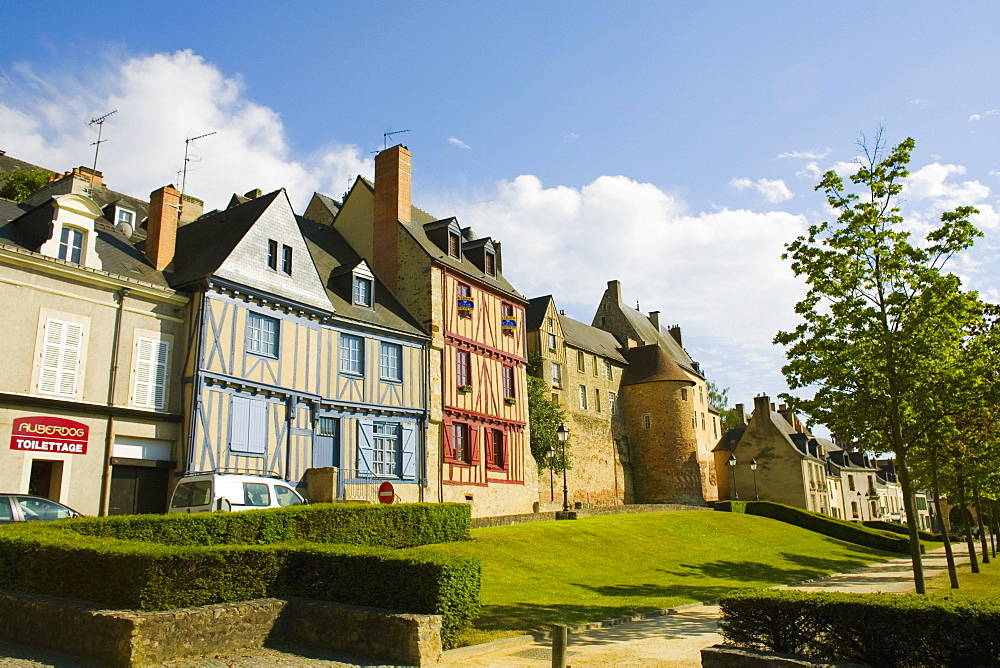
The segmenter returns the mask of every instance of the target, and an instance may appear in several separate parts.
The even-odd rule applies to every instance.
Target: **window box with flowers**
[[[510,397],[508,397],[504,399],[504,403],[509,406],[511,406],[516,405],[517,401],[516,398]]]
[[[459,385],[457,389],[458,389],[459,393],[464,393],[462,394],[468,393],[472,391],[472,386],[468,384],[463,384],[465,385]]]

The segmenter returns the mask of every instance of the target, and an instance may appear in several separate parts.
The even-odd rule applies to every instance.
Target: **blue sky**
[[[187,189],[213,207],[224,205],[230,192],[285,187],[300,208],[315,189],[339,198],[354,174],[372,175],[372,155],[387,128],[412,130],[397,137],[414,152],[414,204],[442,217],[450,215],[503,243],[505,275],[528,297],[551,293],[570,316],[589,321],[608,279],[621,279],[626,300],[683,327],[686,348],[737,402],[784,391],[781,351],[770,344],[775,331],[795,325],[791,307],[803,290],[779,257],[782,245],[828,214],[813,187],[824,169],[850,167],[860,133],[874,134],[881,125],[892,144],[912,135],[917,141],[905,211],[919,231],[948,207],[975,203],[987,238],[952,268],[991,299],[999,301],[1000,94],[996,88],[1000,7],[993,3],[890,3],[465,2],[237,3],[12,3],[4,12],[9,27],[0,45],[0,150],[59,171],[94,160],[87,120],[111,110],[99,165],[111,187],[141,196],[178,178],[186,137],[218,131],[196,144]]]

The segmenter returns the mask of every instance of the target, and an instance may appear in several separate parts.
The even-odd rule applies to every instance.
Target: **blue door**
[[[324,467],[340,467],[340,440],[339,419],[332,417],[321,417],[317,417],[316,432],[313,443],[312,468]]]

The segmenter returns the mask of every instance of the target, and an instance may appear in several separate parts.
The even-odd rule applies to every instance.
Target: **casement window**
[[[586,357],[584,352],[578,350],[577,355],[577,359],[578,371],[582,372],[586,372]]]
[[[704,389],[702,386],[698,386],[699,397],[699,401],[701,404],[705,404]]]
[[[693,411],[692,414],[691,420],[692,426],[692,428],[697,428],[697,415],[698,415],[697,411]]]
[[[292,275],[292,248],[287,245],[282,245],[282,272],[288,275]]]
[[[277,271],[278,267],[278,245],[277,240],[269,239],[267,249],[267,264],[270,269]]]
[[[586,411],[588,402],[587,389],[585,385],[579,385],[579,408]]]
[[[453,422],[446,433],[445,459],[450,462],[455,463],[475,465],[479,463],[478,450],[475,441],[478,430],[465,423]]]
[[[563,379],[562,369],[562,365],[556,363],[552,363],[552,382],[553,386],[558,387],[562,387]]]
[[[548,340],[548,348],[550,352],[555,352],[557,349],[557,345],[556,336],[550,332],[547,336]]]
[[[496,265],[495,254],[487,250],[484,256],[484,265],[485,273],[490,276],[496,276]]]
[[[364,340],[362,337],[346,334],[340,334],[339,353],[339,370],[343,373],[358,375],[363,375],[364,371]]]
[[[407,422],[398,423],[390,422],[358,422],[357,473],[362,476],[386,477],[415,480],[417,475],[417,441],[415,424]]]
[[[67,226],[62,226],[58,254],[59,259],[78,264],[81,262],[82,252],[85,236],[85,232],[79,229]]]
[[[717,418],[714,416],[712,416],[712,424],[713,436],[714,438],[718,438],[718,427]]]
[[[260,399],[233,395],[231,399],[230,430],[229,446],[231,451],[238,453],[262,456],[266,454],[267,448],[267,402]]]
[[[650,414],[643,414],[643,430],[651,430],[651,418]]]
[[[681,388],[681,398],[684,402],[688,400],[688,392],[687,388]]]
[[[460,235],[450,231],[448,239],[448,251],[449,255],[455,258],[461,258],[461,240]]]
[[[852,517],[856,520],[859,516],[859,510],[858,503],[853,501],[851,503]]]
[[[592,359],[592,366],[593,374],[596,378],[599,374],[598,365],[598,359],[596,355],[593,355],[591,359]]]
[[[141,408],[160,409],[164,408],[165,404],[170,346],[170,342],[144,337],[139,337],[136,342],[132,404]]]
[[[38,378],[38,393],[71,398],[76,396],[80,369],[84,329],[83,324],[48,318],[45,325],[40,370]]]
[[[471,357],[469,351],[456,351],[456,382],[458,386],[471,386]]]
[[[129,210],[120,208],[116,208],[116,225],[124,224],[130,226],[134,229],[135,212]]]
[[[706,416],[704,412],[701,412],[700,416],[701,428],[702,430],[706,430]]]
[[[278,354],[279,323],[277,319],[262,315],[251,311],[247,315],[246,338],[246,352],[277,358]]]
[[[513,305],[505,302],[501,304],[501,324],[502,334],[505,336],[513,336],[517,328],[517,321],[516,319]]]
[[[599,389],[595,389],[595,396],[594,394],[595,404],[594,402],[596,412],[600,413],[603,409],[601,400],[600,391]]]
[[[856,491],[854,477],[853,475],[849,475],[847,476],[848,480],[848,486],[850,491]]]
[[[548,328],[550,329],[554,327],[554,322],[553,318],[548,318],[546,319]]]
[[[611,363],[608,359],[604,361],[606,380],[613,380],[613,368]]]
[[[489,441],[487,445],[487,464],[488,468],[499,470],[505,470],[507,467],[507,450],[504,431],[500,429],[491,429],[489,432]]]
[[[515,391],[514,368],[509,366],[504,366],[502,371],[503,391],[503,395],[505,399],[515,399],[516,397]]]
[[[398,344],[380,342],[380,349],[379,364],[380,378],[383,380],[396,381],[402,381],[402,346]]]
[[[609,408],[609,413],[613,416],[617,415],[617,396],[615,392],[608,392]]]
[[[373,283],[371,279],[359,276],[354,276],[353,299],[354,304],[368,307],[372,307],[372,289]]]
[[[471,318],[475,305],[472,296],[471,288],[468,284],[458,283],[456,289],[458,313],[459,317],[466,318]]]

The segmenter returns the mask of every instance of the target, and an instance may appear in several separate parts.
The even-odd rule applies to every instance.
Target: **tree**
[[[539,470],[547,469],[563,471],[562,444],[558,441],[556,430],[567,418],[559,405],[548,396],[549,386],[543,379],[528,374],[528,399],[531,451]]]
[[[954,364],[967,328],[982,316],[976,295],[962,290],[959,278],[942,270],[949,258],[971,246],[980,233],[968,219],[979,211],[968,205],[941,214],[941,225],[928,233],[922,243],[912,242],[897,205],[915,142],[910,137],[887,152],[880,130],[872,144],[860,141],[864,156],[851,180],[861,193],[846,192],[842,179],[833,170],[826,173],[816,189],[824,192],[830,207],[839,213],[837,220],[810,226],[808,234],[788,244],[783,259],[790,259],[794,273],[804,279],[809,291],[794,309],[803,321],[791,332],[779,332],[774,341],[786,346],[787,363],[782,370],[791,389],[813,388],[812,399],[783,395],[790,403],[836,432],[863,440],[872,450],[895,453],[899,480],[903,489],[916,591],[925,593],[912,481],[907,467],[912,444],[921,443],[924,433],[935,428],[945,404],[938,399],[960,380],[961,372]]]
[[[710,405],[718,411],[720,415],[721,434],[737,427],[739,423],[739,418],[734,408],[729,407],[729,400],[728,396],[729,388],[723,388],[710,381],[706,381],[707,385]]]
[[[2,182],[0,186],[0,196],[18,202],[23,202],[36,190],[45,184],[54,174],[48,170],[20,168],[5,172],[0,175]]]

